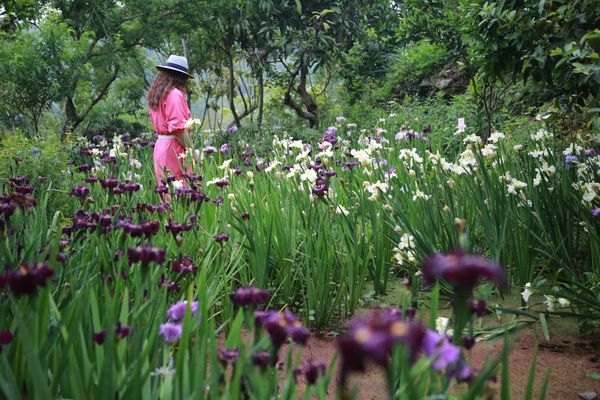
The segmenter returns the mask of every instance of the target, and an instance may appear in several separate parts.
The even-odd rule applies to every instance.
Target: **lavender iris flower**
[[[167,310],[167,317],[173,322],[178,322],[184,318],[188,303],[187,301],[179,301]],[[191,303],[191,315],[193,315],[198,311],[199,303],[195,301]]]
[[[164,338],[168,342],[175,342],[181,337],[182,333],[182,325],[176,323],[169,322],[160,325],[159,332]]]
[[[570,169],[571,164],[574,163],[578,162],[578,157],[574,155],[570,155],[570,154],[565,156],[566,170]]]
[[[433,358],[433,363],[432,365],[434,369],[439,371],[444,369],[450,365],[456,364],[460,359],[460,349],[451,343],[446,335],[441,335],[435,331],[428,330],[425,335],[423,346],[423,350],[426,355]]]

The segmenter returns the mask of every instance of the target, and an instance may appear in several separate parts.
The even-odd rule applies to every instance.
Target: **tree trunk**
[[[305,63],[305,58],[303,55],[300,60],[300,64],[296,70],[292,73],[288,70],[291,76],[284,98],[284,103],[293,109],[299,117],[306,119],[309,123],[309,127],[313,128],[317,127],[319,120],[319,113],[318,106],[312,96],[308,92],[306,88],[308,68]],[[291,91],[296,77],[299,72],[300,76],[300,81],[294,90],[300,98],[302,104],[299,104],[294,101],[291,95]]]
[[[258,110],[257,125],[259,130],[261,129],[263,117],[264,107],[264,75],[262,69],[261,69],[258,75],[258,92],[259,90],[258,97],[259,95],[258,102]]]
[[[73,100],[72,96],[67,96],[65,100],[65,121],[62,128],[61,140],[64,140],[67,132],[75,129],[79,124],[79,117],[75,106]]]
[[[236,126],[240,127],[240,120],[235,107],[235,89],[236,87],[235,82],[234,67],[233,56],[231,52],[231,47],[228,47],[227,53],[227,65],[229,74],[228,75],[228,81],[229,103],[230,109],[233,115]]]

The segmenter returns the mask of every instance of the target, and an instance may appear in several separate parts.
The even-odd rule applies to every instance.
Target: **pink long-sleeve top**
[[[184,129],[186,121],[192,116],[183,92],[177,88],[173,88],[161,101],[158,108],[155,110],[150,109],[149,113],[156,133],[163,135],[171,135]]]

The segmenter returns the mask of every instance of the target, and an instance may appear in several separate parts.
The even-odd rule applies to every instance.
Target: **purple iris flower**
[[[220,148],[220,150],[219,150],[221,154],[226,154],[230,149],[230,145],[228,144],[223,144]]]
[[[173,322],[178,322],[184,318],[188,303],[187,301],[179,301],[167,310],[167,317]],[[198,302],[195,301],[191,303],[191,307],[190,311],[192,316],[197,312],[199,306]]]
[[[596,208],[592,210],[592,216],[595,217],[599,217],[600,215],[600,208]]]
[[[168,342],[175,342],[181,337],[182,333],[182,325],[176,323],[169,322],[160,325],[159,332],[164,338]]]
[[[578,162],[578,157],[574,155],[570,155],[570,154],[565,156],[566,168],[567,170],[570,169],[571,164],[574,163]]]
[[[218,352],[218,357],[221,362],[225,364],[235,364],[240,355],[240,353],[239,349],[234,348],[232,349],[219,349]]]
[[[425,338],[423,344],[423,350],[425,354],[433,359],[433,363],[432,365],[434,369],[439,371],[444,369],[450,365],[456,364],[460,359],[460,349],[451,343],[446,335],[441,335],[435,331],[428,330],[425,335]]]

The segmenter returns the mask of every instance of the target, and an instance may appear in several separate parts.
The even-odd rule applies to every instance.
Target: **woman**
[[[155,131],[158,135],[154,149],[154,167],[158,186],[164,186],[163,176],[174,176],[179,180],[183,179],[180,156],[186,152],[186,145],[189,141],[185,127],[185,123],[191,116],[185,95],[188,81],[194,77],[188,73],[188,60],[184,57],[171,55],[165,65],[158,65],[158,72],[148,92],[147,99],[149,108],[149,112]]]

